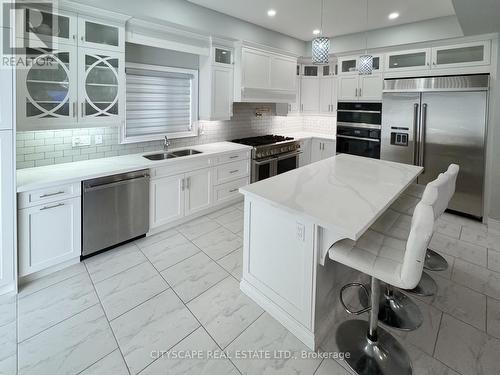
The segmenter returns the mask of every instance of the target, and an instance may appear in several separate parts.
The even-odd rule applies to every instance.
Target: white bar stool
[[[380,281],[405,289],[410,289],[416,286],[421,277],[426,250],[433,233],[434,223],[434,215],[432,206],[437,199],[437,193],[426,195],[415,208],[407,241],[400,240],[369,230],[358,241],[344,240],[335,243],[329,250],[329,257],[333,260],[371,276],[371,305],[367,308],[357,311],[351,311],[343,301],[343,293],[348,287],[357,286],[362,288],[368,293],[364,285],[356,283],[348,284],[342,288],[340,298],[341,302],[348,312],[357,315],[370,310],[369,322],[361,320],[348,320],[340,325],[336,334],[336,338],[339,351],[350,354],[345,360],[351,368],[358,374],[380,374],[403,375],[412,374],[412,367],[410,359],[406,351],[392,335],[378,326],[380,291]]]

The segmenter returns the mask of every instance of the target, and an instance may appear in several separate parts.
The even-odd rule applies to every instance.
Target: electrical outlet
[[[302,241],[305,241],[305,225],[297,222],[297,238]]]
[[[103,140],[102,135],[95,135],[94,138],[94,142],[97,146],[98,145],[103,143]]]
[[[85,136],[80,136],[72,137],[72,147],[90,146],[91,142],[91,138],[90,135],[83,135]]]

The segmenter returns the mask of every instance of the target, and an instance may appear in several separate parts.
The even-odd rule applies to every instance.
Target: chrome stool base
[[[448,267],[448,263],[445,258],[438,253],[430,249],[427,249],[424,264],[424,268],[431,271],[443,271],[447,269]]]
[[[337,346],[339,351],[350,354],[345,356],[345,360],[352,370],[359,375],[412,375],[412,370],[411,360],[405,350],[393,336],[382,328],[378,327],[376,341],[371,341],[368,337],[369,325],[367,321],[357,320],[349,320],[344,322],[338,327],[336,335]]]
[[[413,331],[420,327],[423,322],[423,316],[418,306],[407,296],[391,286],[386,285],[381,287],[379,302],[379,309],[378,318],[380,322],[390,327],[406,331]],[[359,293],[359,298],[362,306],[367,306],[368,302],[364,294]]]
[[[423,273],[418,285],[413,289],[409,290],[406,290],[406,292],[420,296],[432,296],[436,294],[437,292],[437,285],[435,281],[428,273],[424,272]]]

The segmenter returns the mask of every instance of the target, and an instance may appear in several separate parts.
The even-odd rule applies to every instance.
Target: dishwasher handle
[[[145,175],[133,178],[116,181],[108,183],[98,184],[94,185],[90,185],[84,186],[84,192],[90,192],[105,189],[127,184],[134,182],[138,182],[142,180],[149,180],[150,176],[146,173]]]

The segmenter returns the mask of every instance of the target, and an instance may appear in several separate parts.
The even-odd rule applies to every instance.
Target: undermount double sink
[[[153,161],[162,160],[180,157],[188,156],[202,153],[203,152],[192,149],[184,149],[180,150],[171,152],[166,152],[153,154],[145,155],[143,157]]]

